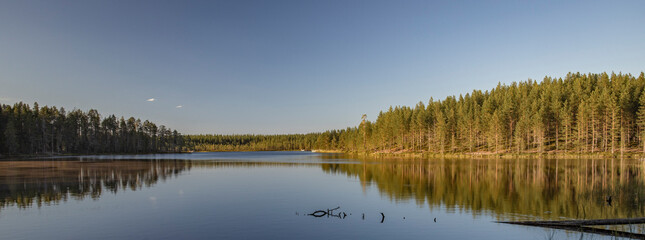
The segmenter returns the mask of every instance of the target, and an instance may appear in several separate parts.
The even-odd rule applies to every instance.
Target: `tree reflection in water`
[[[485,160],[471,159],[417,160],[392,158],[390,159],[362,159],[362,164],[322,164],[323,170],[329,173],[342,174],[359,179],[364,189],[374,184],[381,194],[395,201],[415,200],[418,205],[426,204],[431,208],[444,206],[451,211],[469,210],[475,216],[492,212],[500,220],[559,219],[563,218],[580,219],[618,218],[641,217],[645,215],[645,186],[642,161],[612,159],[554,160]],[[613,202],[610,207],[606,202],[606,196],[612,196]]]
[[[70,198],[82,200],[87,197],[97,199],[105,192],[116,193],[120,190],[128,189],[135,190],[152,186],[160,180],[164,180],[177,175],[191,167],[190,161],[171,161],[166,160],[160,161],[92,161],[88,162],[78,161],[22,161],[0,162],[0,205],[4,207],[14,205],[23,208],[66,201]]]
[[[67,160],[45,161],[0,161],[0,209],[9,206],[24,208],[74,199],[97,198],[106,192],[116,193],[126,189],[137,190],[176,176],[195,168],[257,167],[278,166],[284,167],[301,165],[320,166],[325,173],[346,175],[358,179],[365,190],[373,184],[383,196],[395,201],[415,201],[420,205],[426,205],[430,208],[445,207],[450,211],[467,211],[476,216],[483,214],[495,216],[499,221],[529,220],[538,219],[543,220],[567,218],[573,219],[628,218],[645,216],[645,179],[643,161],[613,159],[555,160],[505,160],[451,159],[359,159],[353,162],[346,160],[347,156],[333,155],[321,155],[322,163],[232,162],[193,160],[112,160],[90,161]],[[606,203],[606,196],[612,196],[611,207]]]
[[[128,189],[134,191],[138,190],[144,187],[151,187],[160,180],[164,181],[188,171],[193,167],[208,168],[239,167],[256,167],[298,165],[303,164],[267,162],[236,162],[171,159],[158,160],[142,159],[97,160],[81,161],[77,159],[58,159],[56,160],[21,161],[0,161],[0,209],[14,205],[21,208],[54,204],[71,199],[81,200],[87,197],[97,199],[106,192],[115,193]]]

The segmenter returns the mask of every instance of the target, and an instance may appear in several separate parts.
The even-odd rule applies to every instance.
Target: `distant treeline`
[[[327,140],[321,148],[363,152],[380,152],[405,151],[443,153],[452,152],[481,152],[514,153],[558,151],[556,152],[614,153],[639,150],[641,146],[645,151],[645,73],[635,77],[629,74],[591,74],[569,73],[563,78],[546,77],[540,82],[530,80],[509,85],[501,84],[489,91],[474,90],[471,94],[447,97],[444,101],[430,99],[427,105],[420,101],[415,107],[400,106],[391,107],[385,112],[380,112],[375,122],[368,121],[364,116],[359,126],[340,131],[331,131],[322,134]]]
[[[272,135],[253,135],[249,134],[241,135],[189,135],[185,136],[187,147],[196,151],[277,151],[300,150],[309,150],[314,149],[315,144],[320,134],[316,133],[308,134],[294,134]]]
[[[143,122],[130,116],[127,120],[122,117],[118,118],[113,115],[104,118],[94,109],[85,112],[76,109],[66,113],[65,108],[47,107],[39,107],[38,103],[34,103],[33,108],[21,102],[12,106],[4,104],[0,105],[0,155],[86,153],[135,153],[168,152],[180,151],[184,145],[182,136],[177,132],[163,126],[159,126],[147,120]]]
[[[414,107],[402,106],[390,107],[386,112],[380,112],[375,121],[369,121],[365,115],[358,126],[340,130],[332,130],[321,133],[273,135],[193,135],[183,136],[162,126],[132,118],[119,120],[113,115],[102,120],[96,110],[91,110],[86,113],[78,110],[67,113],[62,109],[35,106],[31,108],[22,102],[11,106],[3,105],[0,117],[0,153],[20,154],[31,153],[131,153],[190,150],[201,151],[266,151],[289,150],[330,150],[352,152],[415,152],[446,153],[534,153],[557,152],[586,153],[619,153],[645,150],[645,74],[641,73],[638,77],[627,74],[591,74],[569,73],[563,78],[546,77],[540,82],[532,80],[499,85],[489,91],[476,90],[464,95],[450,96],[443,100],[430,99],[427,104],[420,102]]]
[[[443,100],[430,99],[427,104],[420,102],[414,107],[402,106],[390,107],[386,112],[380,112],[375,121],[369,121],[365,115],[358,126],[340,130],[332,130],[321,133],[286,135],[199,135],[186,137],[190,147],[202,151],[283,150],[312,149],[333,150],[351,152],[417,152],[444,153],[542,153],[546,152],[597,153],[618,153],[645,150],[645,73],[635,77],[629,74],[591,74],[569,73],[563,78],[546,77],[540,82],[532,80],[514,82],[509,85],[501,84],[489,91],[476,90],[464,95],[450,96]]]

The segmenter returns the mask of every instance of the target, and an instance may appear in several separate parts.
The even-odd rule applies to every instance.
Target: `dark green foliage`
[[[314,147],[347,151],[390,152],[404,151],[444,153],[449,152],[495,152],[499,153],[546,152],[600,152],[613,153],[638,150],[641,146],[645,151],[645,76],[642,72],[638,78],[628,74],[591,74],[569,73],[564,79],[544,78],[542,82],[530,80],[508,85],[498,84],[496,88],[484,92],[477,90],[460,97],[449,96],[443,101],[430,100],[425,108],[421,102],[414,109],[406,106],[391,107],[385,112],[381,112],[374,123],[363,119],[358,128],[348,128],[335,136],[339,144],[333,144],[331,139],[321,138]]]
[[[188,135],[183,138],[188,148],[198,151],[273,151],[296,150],[309,150],[314,149],[317,142],[320,141],[326,144],[332,141],[327,139],[319,139],[320,134],[296,134],[274,135],[193,135]]]
[[[156,125],[147,121],[143,123],[138,119],[130,118],[126,121],[122,118],[119,123],[114,115],[101,119],[100,114],[94,109],[84,112],[80,110],[74,110],[67,113],[64,108],[48,107],[40,107],[36,102],[33,108],[21,102],[13,105],[0,105],[0,155],[31,154],[95,153],[139,153],[162,152],[174,152],[183,150],[183,137],[175,131],[160,126],[158,131]]]
[[[405,106],[390,107],[387,111],[379,113],[375,121],[371,123],[364,114],[358,126],[340,130],[332,130],[321,133],[272,135],[191,135],[183,137],[177,132],[149,122],[133,118],[117,118],[113,115],[101,119],[96,109],[85,112],[74,110],[67,114],[63,108],[41,107],[35,104],[33,109],[21,102],[12,106],[2,105],[0,117],[0,154],[53,153],[113,153],[168,152],[185,150],[208,151],[229,151],[330,150],[353,152],[426,152],[441,153],[484,152],[507,153],[582,152],[622,153],[629,151],[645,150],[645,74],[641,73],[638,78],[628,74],[590,74],[570,73],[562,79],[546,77],[540,82],[532,80],[513,83],[509,85],[499,84],[489,91],[475,90],[471,93],[436,101],[431,98],[427,104],[420,102],[413,108]]]

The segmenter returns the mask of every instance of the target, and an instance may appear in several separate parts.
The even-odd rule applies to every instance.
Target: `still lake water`
[[[345,155],[304,152],[231,152],[178,154],[89,156],[11,161],[0,161],[0,239],[582,239],[610,239],[604,236],[560,230],[502,224],[495,221],[585,219],[645,217],[645,167],[643,161],[614,159],[598,160],[498,160],[464,159],[364,159]],[[341,215],[316,218],[308,215],[318,210],[339,208],[332,213]],[[618,230],[643,232],[642,226],[623,227]],[[604,201],[607,194],[614,198],[611,206]]]

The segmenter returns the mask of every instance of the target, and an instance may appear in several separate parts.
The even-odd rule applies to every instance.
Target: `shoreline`
[[[533,152],[525,153],[505,153],[483,152],[438,153],[432,152],[410,152],[406,151],[390,152],[363,152],[319,149],[304,150],[296,149],[298,150],[253,150],[231,151],[191,151],[169,152],[128,153],[82,153],[48,154],[33,154],[11,155],[0,155],[0,160],[15,159],[66,157],[98,155],[106,156],[113,155],[135,155],[158,154],[204,153],[209,152],[278,152],[282,151],[305,152],[333,154],[346,154],[373,157],[393,157],[416,158],[467,158],[490,159],[581,159],[579,158],[592,159],[610,158],[617,159],[638,159],[645,160],[645,154],[633,151],[612,154],[603,152],[599,153],[581,152],[555,152],[555,151],[540,153]]]
[[[181,152],[159,152],[137,153],[69,153],[57,154],[45,153],[29,154],[7,155],[0,155],[0,160],[15,159],[19,159],[40,158],[66,157],[85,156],[100,155],[104,156],[115,155],[137,155],[156,154],[160,154],[183,153],[191,153],[187,151],[183,151]]]
[[[446,153],[422,152],[345,152],[349,154],[353,154],[364,155],[372,157],[401,157],[424,158],[469,158],[492,159],[578,159],[582,158],[591,159],[609,158],[620,159],[643,159],[644,155],[643,153],[637,152],[613,153],[615,154],[608,153],[572,152],[556,152],[534,153],[503,153],[483,152],[465,153],[467,152],[457,153]]]

